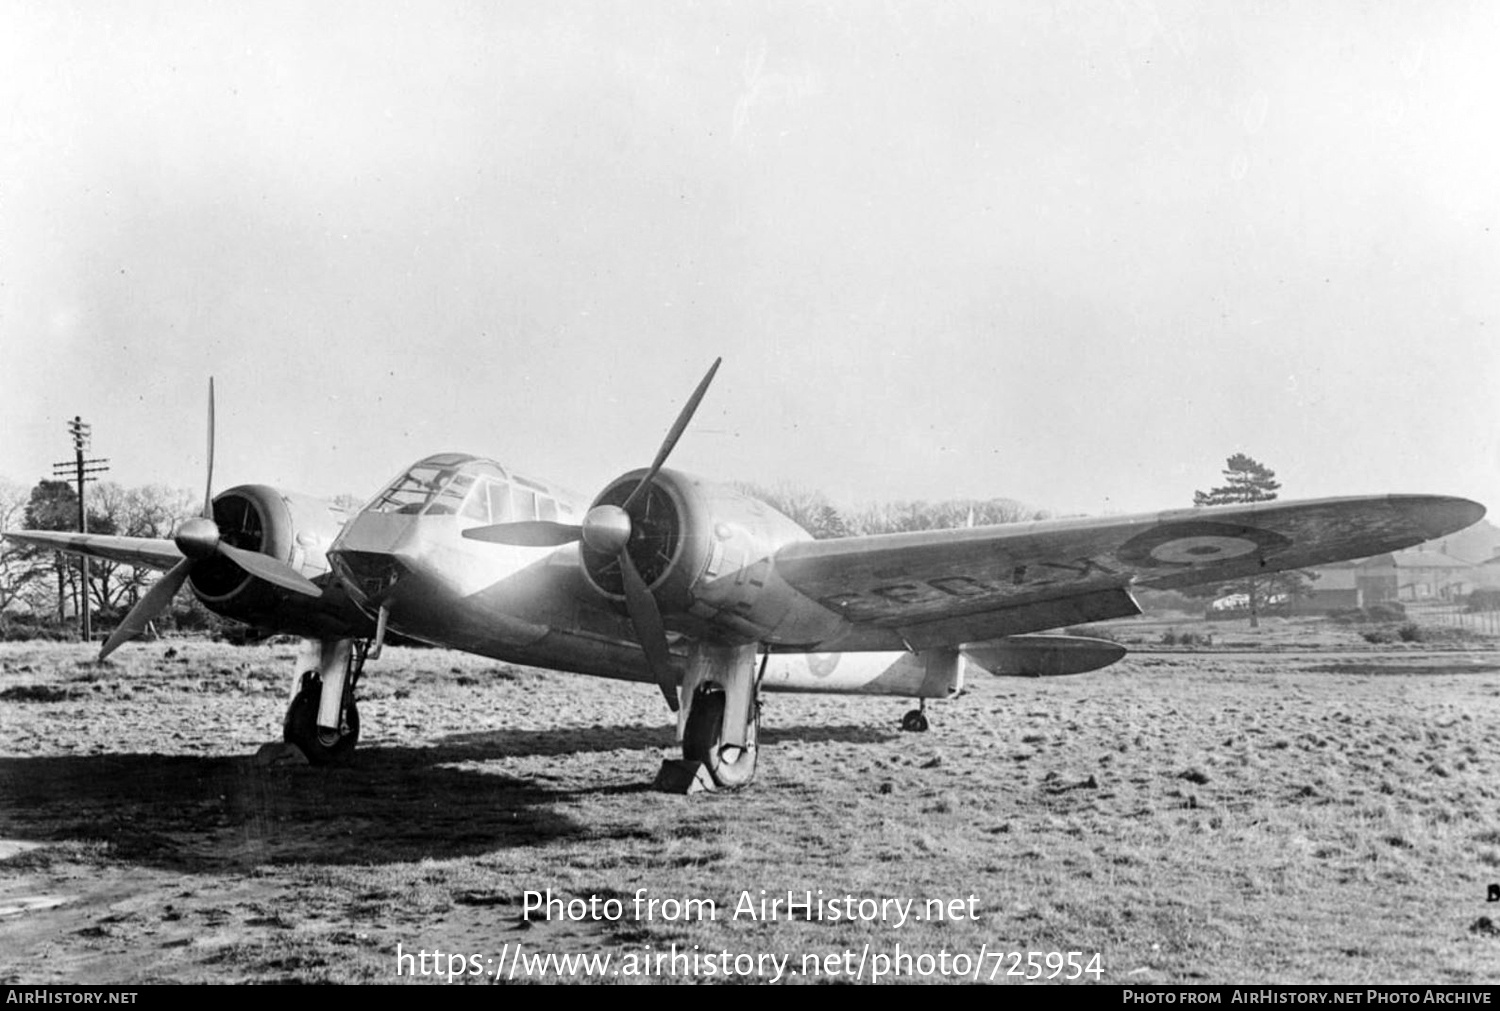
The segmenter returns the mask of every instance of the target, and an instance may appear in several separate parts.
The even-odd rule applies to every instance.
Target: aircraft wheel
[[[703,763],[720,789],[734,790],[748,785],[754,777],[758,750],[759,704],[752,701],[753,716],[747,728],[747,746],[742,748],[721,744],[725,694],[720,690],[702,691],[693,702],[683,740],[683,758]]]
[[[905,714],[901,722],[902,731],[918,733],[927,731],[930,725],[924,713],[919,709],[912,709]]]
[[[352,698],[348,703],[338,732],[332,732],[318,727],[316,723],[322,688],[319,673],[309,671],[303,675],[302,686],[288,708],[284,722],[283,740],[298,747],[311,765],[329,765],[346,758],[356,746],[359,735],[359,719],[357,709]]]

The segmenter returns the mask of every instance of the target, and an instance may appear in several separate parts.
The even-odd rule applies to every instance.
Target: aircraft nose
[[[333,564],[343,582],[351,592],[367,601],[375,601],[385,597],[408,570],[394,555],[388,553],[347,550],[332,553]]]
[[[1443,496],[1391,496],[1390,501],[1409,521],[1426,534],[1426,539],[1435,539],[1463,529],[1476,523],[1485,516],[1486,510],[1483,505],[1463,498]]]
[[[364,513],[350,521],[327,554],[341,580],[356,599],[376,604],[386,598],[399,580],[414,570],[415,555],[413,549],[415,535],[410,516]]]

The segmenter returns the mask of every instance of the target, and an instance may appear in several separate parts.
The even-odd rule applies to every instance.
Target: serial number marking
[[[889,612],[892,604],[898,609],[950,599],[973,600],[1014,592],[1016,587],[1040,587],[1066,582],[1077,582],[1100,576],[1113,578],[1121,573],[1091,558],[1081,557],[1066,562],[1042,562],[1012,567],[1005,582],[994,582],[964,575],[942,576],[924,581],[910,580],[872,587],[864,591],[847,591],[820,598],[820,603],[831,610],[853,616],[876,615]]]

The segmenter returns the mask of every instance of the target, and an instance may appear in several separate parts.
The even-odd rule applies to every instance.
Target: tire
[[[692,706],[683,740],[683,758],[702,763],[720,788],[728,790],[738,789],[749,784],[755,775],[758,753],[759,705],[752,700],[752,717],[747,728],[747,746],[743,749],[722,745],[722,725],[726,699],[722,690],[710,689],[699,693]]]
[[[353,700],[349,701],[341,721],[341,732],[336,740],[329,740],[316,724],[321,698],[321,677],[315,672],[308,672],[303,675],[301,688],[289,706],[285,717],[283,738],[285,742],[297,746],[312,765],[331,765],[346,759],[357,745],[359,734],[359,716]]]

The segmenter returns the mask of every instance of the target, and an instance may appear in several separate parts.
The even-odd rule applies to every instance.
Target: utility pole
[[[75,459],[54,464],[54,477],[66,477],[71,470],[75,475],[77,488],[78,528],[80,533],[87,533],[87,515],[85,499],[85,488],[86,482],[99,480],[94,475],[108,470],[107,459],[85,459],[84,454],[91,437],[91,426],[82,422],[81,417],[77,416],[67,424],[75,447]],[[83,641],[88,642],[92,637],[91,610],[89,598],[89,560],[87,556],[80,556],[81,575],[80,608],[81,632]]]

